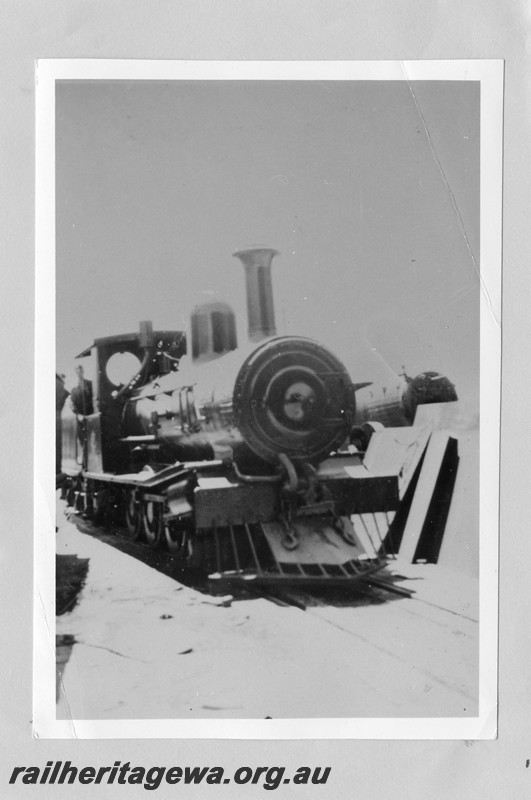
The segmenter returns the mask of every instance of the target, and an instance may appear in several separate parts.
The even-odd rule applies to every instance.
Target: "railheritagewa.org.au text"
[[[15,766],[9,780],[9,784],[67,784],[142,785],[145,790],[156,790],[163,784],[173,785],[178,784],[224,785],[232,783],[242,785],[258,785],[267,790],[277,790],[282,784],[307,785],[319,785],[326,784],[330,775],[331,767],[316,767],[302,766],[289,773],[283,766],[242,766],[230,773],[220,766],[169,767],[159,766],[146,767],[132,766],[130,762],[115,761],[112,766],[95,767],[91,766],[79,767],[75,766],[69,761],[47,761],[44,767],[32,766]]]

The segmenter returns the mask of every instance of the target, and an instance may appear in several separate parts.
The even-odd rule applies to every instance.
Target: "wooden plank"
[[[399,557],[411,563],[414,558],[425,521],[436,487],[440,474],[442,464],[451,438],[449,433],[444,431],[437,431],[431,436],[408,517],[399,550]]]
[[[363,463],[363,468],[373,475],[402,475],[406,472],[414,471],[415,465],[424,451],[432,429],[431,425],[420,427],[388,428],[375,432],[371,438]]]
[[[451,402],[446,402],[426,404],[420,404],[417,408],[414,421],[414,426],[421,425],[431,424],[435,430],[445,429],[450,431],[459,419],[460,406],[459,401],[453,401]]]
[[[404,497],[408,488],[427,449],[433,430],[432,425],[425,425],[419,432],[417,439],[412,443],[399,475],[399,495],[401,501]]]

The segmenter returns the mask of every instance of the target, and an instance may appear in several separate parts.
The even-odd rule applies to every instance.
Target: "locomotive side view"
[[[340,360],[328,348],[306,337],[276,335],[270,266],[278,251],[264,247],[254,247],[234,253],[245,267],[248,319],[247,343],[238,347],[234,312],[224,302],[200,305],[192,314],[190,343],[183,331],[154,331],[150,322],[140,323],[140,333],[99,338],[78,357],[95,359],[94,413],[76,416],[66,405],[62,416],[63,489],[70,503],[87,516],[123,518],[129,536],[157,547],[164,544],[184,567],[193,566],[208,571],[211,581],[252,581],[260,583],[351,584],[383,568],[390,553],[397,553],[430,443],[432,427],[413,424],[418,406],[457,400],[452,382],[437,373],[424,373],[413,379],[399,375],[395,384],[384,388],[371,383],[355,383]],[[440,469],[455,476],[458,443],[449,440],[440,458]],[[125,356],[137,365],[124,383],[114,375],[115,362]],[[447,508],[439,514],[438,529],[427,546],[435,559]],[[421,531],[418,546],[426,551],[428,532]]]

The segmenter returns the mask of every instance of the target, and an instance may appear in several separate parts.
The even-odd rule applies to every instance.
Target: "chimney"
[[[271,264],[273,257],[279,254],[275,249],[259,246],[255,246],[247,249],[237,251],[233,255],[240,259],[245,268],[248,317],[248,336],[251,341],[256,342],[270,336],[276,335],[271,276]]]
[[[141,348],[145,349],[153,345],[153,329],[151,321],[140,321],[139,326],[139,344]]]

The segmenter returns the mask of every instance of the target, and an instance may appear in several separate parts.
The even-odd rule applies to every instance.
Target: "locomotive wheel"
[[[82,490],[82,494],[80,498],[81,504],[81,513],[84,518],[92,518],[93,515],[92,486],[90,482],[84,479]]]
[[[125,499],[125,520],[129,538],[136,541],[140,538],[142,531],[142,516],[138,501],[132,492],[127,492]]]
[[[93,518],[96,522],[100,522],[104,519],[105,513],[106,499],[105,490],[101,488],[95,488],[92,494],[92,514]]]
[[[142,525],[145,540],[150,547],[155,548],[159,547],[163,539],[164,533],[163,511],[162,504],[152,501],[142,501]]]
[[[75,478],[69,479],[65,497],[68,506],[74,508],[76,502],[77,494],[80,488],[80,484],[79,479]]]
[[[191,555],[191,549],[190,530],[189,525],[185,522],[179,522],[174,519],[164,523],[164,534],[166,545],[170,553],[178,557],[183,563],[187,563],[190,559]]]

